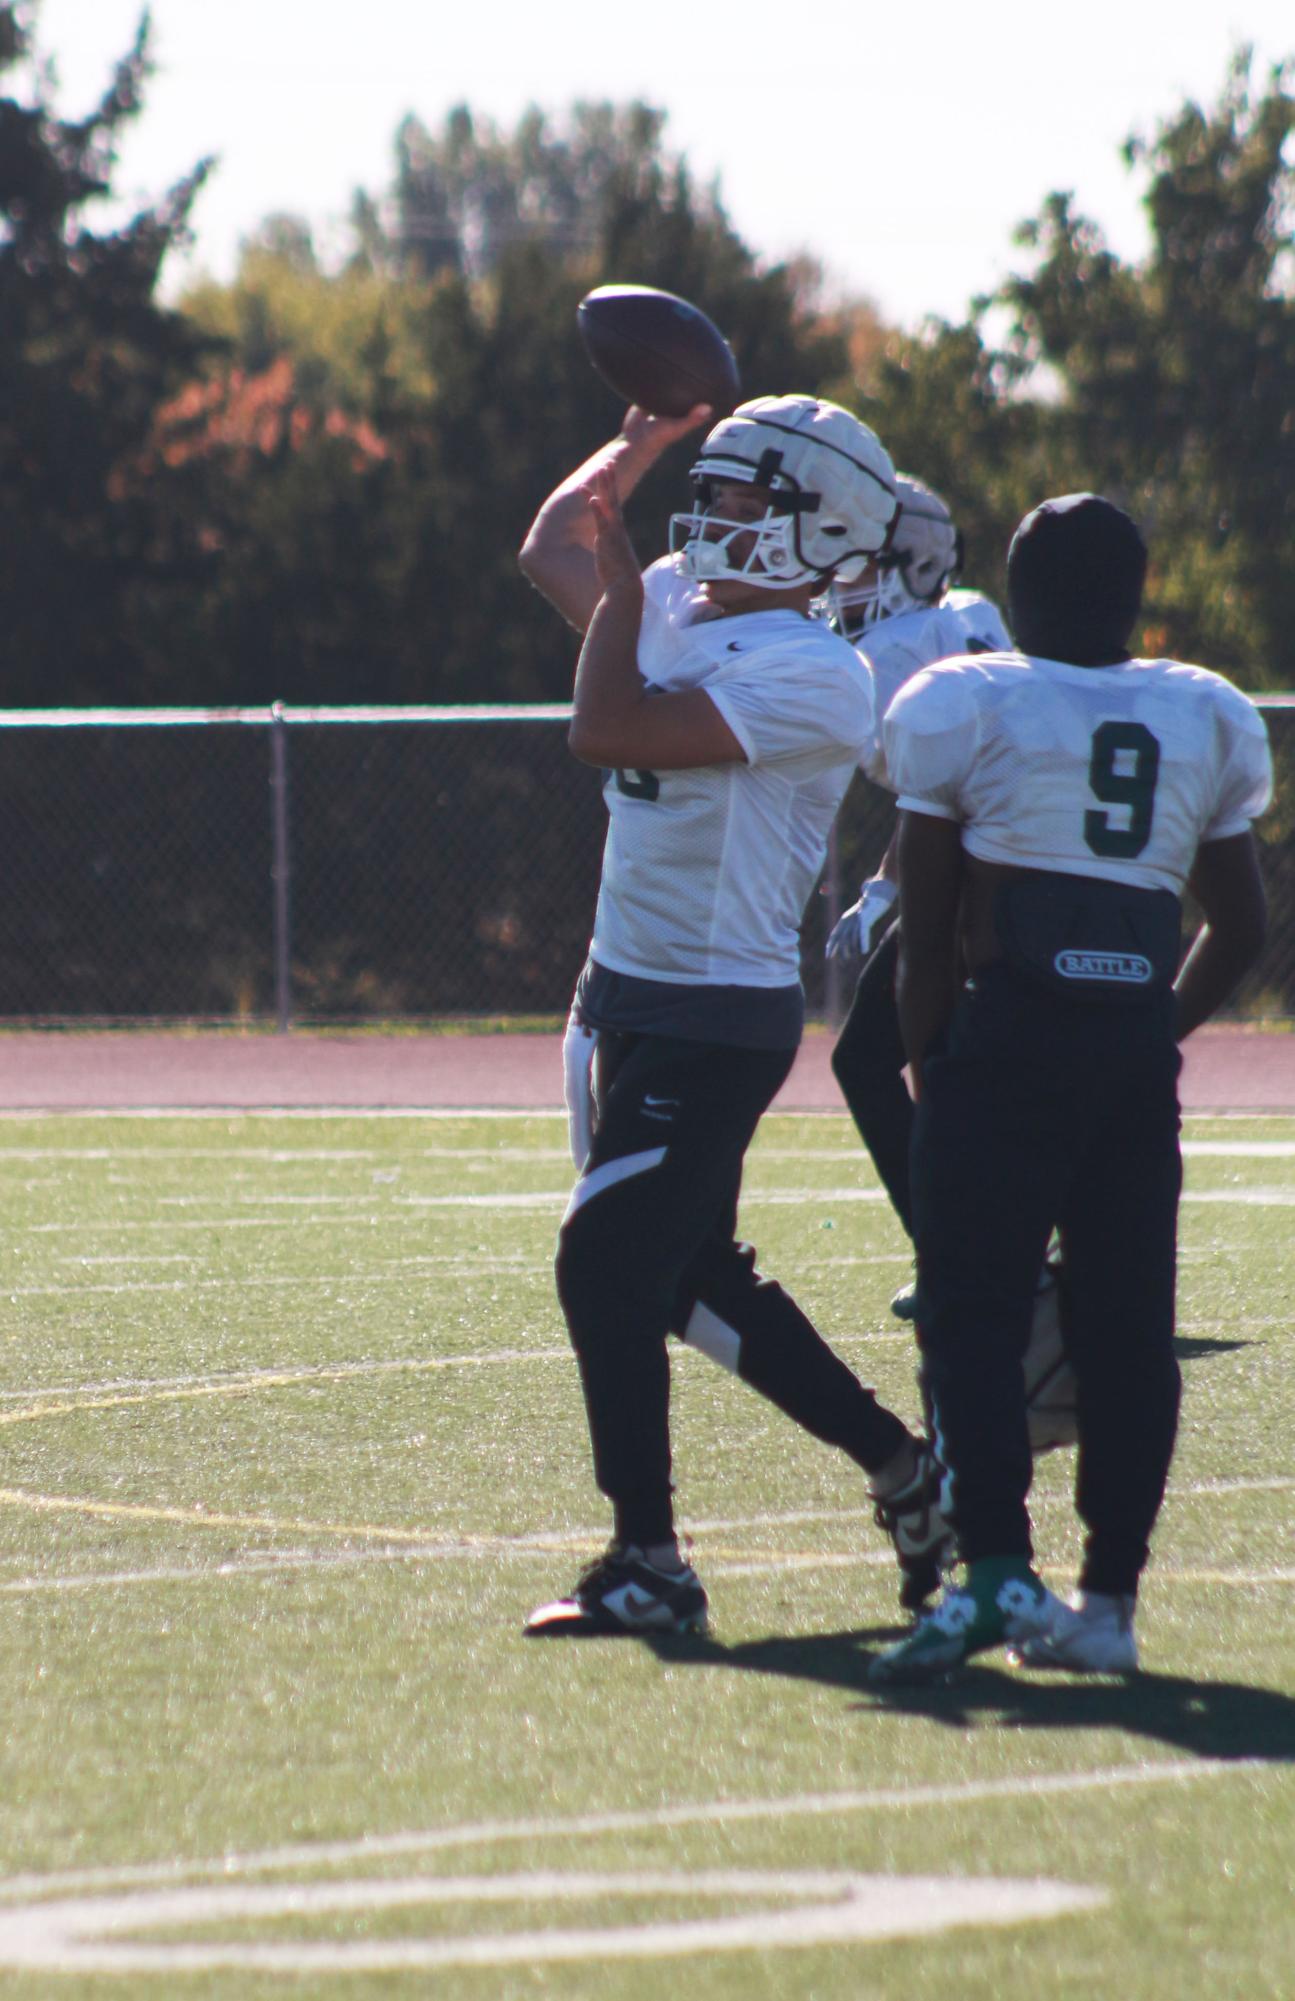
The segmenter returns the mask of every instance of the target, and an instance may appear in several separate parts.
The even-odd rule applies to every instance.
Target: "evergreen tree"
[[[394,182],[386,194],[356,196],[353,253],[339,272],[321,271],[303,225],[275,217],[246,246],[234,285],[198,287],[185,303],[200,328],[231,343],[220,375],[243,396],[250,377],[278,383],[284,426],[257,451],[223,419],[198,438],[209,526],[223,557],[198,599],[175,609],[199,629],[187,648],[207,700],[466,701],[562,699],[571,689],[572,637],[520,576],[515,555],[535,506],[562,475],[616,429],[623,410],[590,369],[575,329],[576,303],[588,288],[614,279],[658,284],[696,299],[730,334],[749,392],[813,387],[844,365],[845,341],[814,318],[810,273],[784,266],[765,272],[729,225],[716,191],[697,191],[685,167],[664,150],[662,116],[644,107],[578,106],[560,131],[532,111],[507,135],[457,109],[435,137],[408,119],[397,134]],[[666,514],[685,497],[686,447],[646,483],[633,508],[645,558],[661,552]]]
[[[126,698],[141,694],[133,634],[136,595],[154,578],[184,560],[164,498],[134,473],[162,400],[194,370],[204,345],[191,321],[156,304],[155,291],[165,254],[185,240],[189,211],[210,164],[202,163],[158,202],[115,231],[95,232],[84,217],[88,206],[109,192],[121,131],[139,112],[149,68],[147,14],[97,107],[81,121],[64,120],[54,111],[47,74],[33,54],[33,7],[0,4],[0,76],[12,79],[12,94],[0,97],[0,463],[0,602],[4,603],[5,700],[15,706]]]
[[[1235,55],[1219,100],[1209,108],[1187,102],[1149,137],[1129,140],[1125,159],[1149,178],[1146,205],[1153,247],[1143,264],[1126,264],[1109,249],[1097,225],[1075,213],[1069,196],[1055,192],[1020,237],[1036,257],[1033,271],[1008,283],[999,299],[1012,313],[1011,355],[1018,368],[1045,368],[1059,390],[1046,414],[1054,486],[1102,487],[1127,503],[1148,530],[1154,556],[1147,605],[1148,642],[1217,665],[1252,687],[1295,686],[1295,302],[1295,166],[1289,146],[1295,128],[1294,65],[1278,66],[1256,87],[1248,51]]]

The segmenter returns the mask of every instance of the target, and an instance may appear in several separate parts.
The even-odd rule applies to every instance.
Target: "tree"
[[[1075,213],[1069,195],[1055,192],[1019,238],[1035,256],[1034,270],[1006,284],[998,300],[1013,316],[1008,349],[1017,369],[1048,369],[1060,391],[1046,418],[1055,468],[1053,486],[1100,486],[1126,502],[1149,530],[1153,559],[1147,607],[1148,636],[1159,647],[1219,665],[1251,687],[1295,685],[1295,567],[1280,553],[1295,547],[1295,294],[1291,228],[1295,205],[1293,64],[1274,66],[1260,88],[1252,82],[1252,57],[1243,49],[1233,57],[1219,102],[1205,109],[1190,101],[1146,138],[1129,140],[1126,161],[1150,177],[1146,200],[1153,245],[1145,263],[1126,265],[1109,250],[1097,225]]]
[[[881,341],[865,345],[862,364],[849,377],[829,384],[828,392],[858,411],[881,435],[897,467],[932,485],[948,502],[964,542],[964,574],[970,582],[992,595],[1001,595],[1007,542],[1019,518],[1048,485],[1046,409],[1019,391],[1021,368],[990,345],[975,319],[961,326],[933,319],[916,331],[885,330]]]
[[[408,119],[397,134],[394,182],[386,194],[356,196],[352,252],[338,271],[321,270],[303,225],[275,217],[245,247],[234,285],[198,287],[184,302],[199,329],[229,343],[214,373],[239,400],[253,381],[275,382],[284,420],[271,448],[254,451],[213,405],[193,473],[205,482],[206,530],[223,552],[204,589],[172,612],[189,623],[185,649],[206,700],[473,701],[562,698],[570,691],[572,637],[519,575],[515,554],[538,500],[615,428],[622,410],[589,368],[575,331],[576,302],[594,284],[628,276],[695,297],[729,332],[750,391],[813,386],[843,366],[847,345],[837,330],[817,324],[810,271],[786,266],[764,271],[727,222],[717,191],[701,191],[663,145],[664,117],[644,106],[583,105],[559,128],[532,111],[508,134],[458,108],[437,136]],[[668,507],[679,503],[687,460],[682,451],[645,486],[634,508],[645,558],[661,551]],[[380,450],[347,451],[362,431]]]
[[[1141,645],[1205,662],[1256,688],[1295,686],[1295,568],[1285,555],[1295,544],[1295,190],[1293,64],[1278,65],[1256,86],[1244,49],[1233,58],[1217,105],[1185,104],[1146,138],[1131,138],[1124,150],[1129,168],[1145,177],[1152,250],[1140,263],[1123,262],[1109,247],[1098,223],[1077,213],[1071,195],[1057,190],[1017,233],[1027,267],[975,304],[965,325],[938,322],[865,345],[832,391],[873,421],[900,466],[931,482],[948,498],[966,538],[968,579],[990,591],[1000,589],[1008,536],[1024,512],[1048,493],[1096,487],[1127,505],[1147,530],[1152,556]]]
[[[0,75],[17,74],[24,92],[0,98],[0,457],[7,471],[0,493],[0,586],[6,637],[5,699],[14,705],[62,703],[143,693],[131,666],[135,596],[153,577],[185,561],[164,496],[132,479],[132,463],[147,442],[159,405],[195,369],[205,345],[191,321],[156,304],[155,289],[166,253],[186,240],[189,211],[211,163],[205,162],[120,230],[95,233],[83,218],[88,204],[108,193],[121,130],[139,112],[149,70],[147,14],[98,106],[82,121],[61,120],[51,104],[49,77],[34,59],[31,6],[0,4]]]

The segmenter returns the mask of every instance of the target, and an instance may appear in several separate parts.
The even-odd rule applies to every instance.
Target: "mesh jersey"
[[[899,689],[921,668],[954,655],[1009,650],[1012,642],[996,605],[975,590],[950,590],[938,605],[923,606],[886,618],[867,630],[857,644],[873,675],[876,732],[862,765],[870,780],[894,792],[887,770],[882,737],[882,719]]]
[[[1254,705],[1221,675],[1170,660],[1132,660],[1090,669],[1013,652],[946,660],[919,673],[900,691],[885,720],[885,748],[902,807],[960,822],[964,850],[985,860],[1181,892],[1201,842],[1242,834],[1272,798],[1272,770],[1266,730]]]
[[[637,663],[647,683],[664,690],[703,687],[742,746],[747,761],[675,770],[610,772],[603,791],[610,818],[590,957],[611,970],[663,981],[777,987],[799,982],[799,925],[823,861],[830,827],[872,730],[869,676],[851,646],[823,624],[780,609],[710,618],[696,586],[666,558],[648,569]]]

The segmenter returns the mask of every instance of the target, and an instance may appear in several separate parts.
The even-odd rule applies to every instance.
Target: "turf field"
[[[855,1473],[701,1358],[680,1353],[674,1375],[679,1506],[714,1607],[709,1640],[525,1644],[518,1628],[533,1604],[563,1592],[605,1536],[549,1263],[570,1174],[556,1117],[17,1117],[0,1122],[4,1310],[0,1418],[0,1671],[5,1710],[0,1816],[0,1995],[212,1997],[657,1997],[683,1982],[691,2001],[1046,1996],[1254,2000],[1295,1994],[1295,1624],[1292,1620],[1295,1379],[1295,1119],[1191,1120],[1181,1268],[1184,1429],[1140,1624],[1146,1674],[1129,1686],[1016,1673],[994,1655],[948,1689],[880,1695],[866,1685],[869,1656],[897,1631],[894,1569]],[[916,1406],[909,1339],[886,1307],[908,1264],[901,1234],[843,1117],[770,1118],[750,1157],[742,1227],[854,1365],[907,1414]],[[1076,1550],[1066,1453],[1042,1463],[1036,1489],[1041,1555],[1052,1583],[1068,1585]]]

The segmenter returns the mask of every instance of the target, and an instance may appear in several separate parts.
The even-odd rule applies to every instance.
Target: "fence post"
[[[287,728],[283,703],[275,701],[270,710],[270,780],[272,817],[273,953],[277,1032],[286,1033],[290,1030],[291,1014],[290,953],[291,949],[290,863]]]

